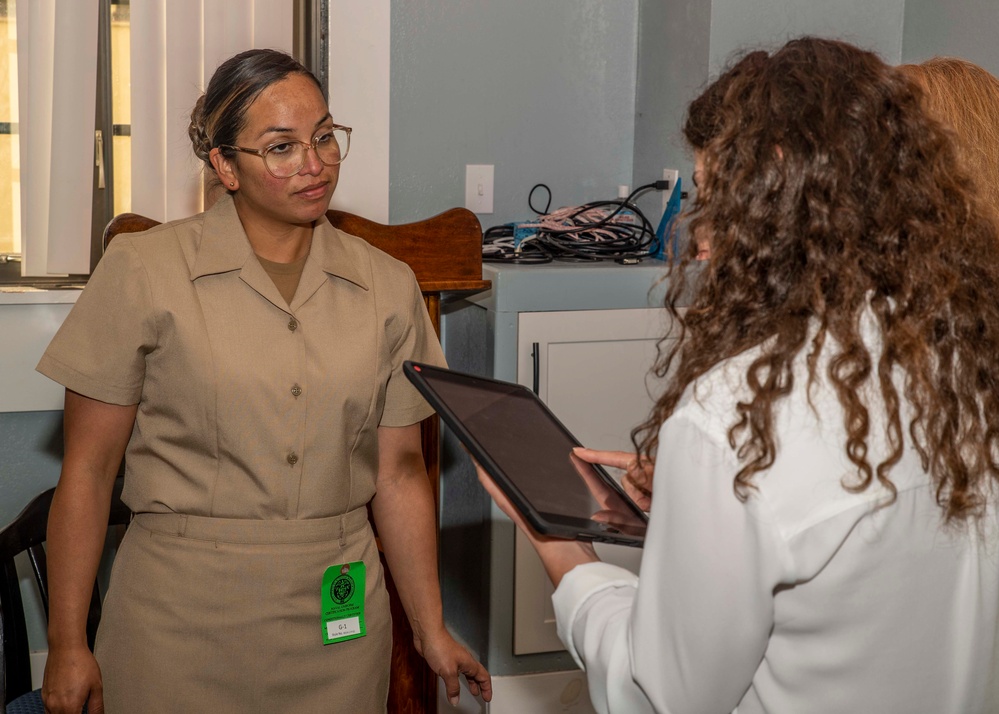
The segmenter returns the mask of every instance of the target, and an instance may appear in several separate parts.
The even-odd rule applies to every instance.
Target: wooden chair
[[[417,278],[433,324],[439,339],[442,293],[475,292],[489,287],[489,282],[482,280],[481,227],[474,213],[464,208],[454,208],[426,220],[394,226],[381,224],[338,210],[328,210],[327,216],[333,225],[343,231],[362,238],[381,250],[410,265]],[[413,635],[393,582],[386,568],[386,580],[389,591],[393,623],[393,646],[388,711],[409,714],[429,714],[437,711],[437,678],[413,647]],[[439,504],[439,449],[440,435],[438,418],[434,416],[422,422],[423,453],[436,504]],[[115,217],[106,228],[104,236],[105,249],[115,234],[142,231],[157,225],[157,221],[128,212]]]
[[[0,531],[0,630],[2,634],[2,647],[0,651],[3,679],[0,683],[0,711],[6,711],[6,706],[25,694],[30,699],[20,699],[10,710],[30,710],[29,705],[34,701],[41,706],[40,693],[33,690],[24,610],[14,557],[26,551],[38,587],[46,617],[48,616],[49,606],[46,553],[44,549],[48,517],[54,489],[49,489],[32,500],[10,525]],[[131,514],[121,500],[123,480],[120,476],[115,483],[109,516],[109,526],[127,525]],[[95,583],[87,620],[87,635],[89,647],[93,648],[97,628],[101,614],[101,596]]]

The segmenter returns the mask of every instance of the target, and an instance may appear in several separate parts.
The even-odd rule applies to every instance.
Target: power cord
[[[553,261],[615,261],[628,264],[638,262],[658,253],[660,245],[654,227],[634,202],[635,197],[649,190],[665,190],[669,188],[669,181],[661,180],[635,188],[625,199],[597,201],[578,206],[562,208],[550,213],[551,191],[546,184],[537,184],[530,190],[528,206],[540,216],[534,221],[488,227],[483,236],[483,261],[492,263],[533,264],[549,263]],[[538,211],[533,204],[534,192],[541,187],[549,194],[544,212]]]

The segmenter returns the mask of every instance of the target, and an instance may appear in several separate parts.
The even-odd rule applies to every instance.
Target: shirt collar
[[[192,281],[204,276],[242,269],[249,259],[256,260],[238,216],[231,196],[227,192],[204,215],[201,239],[192,271]],[[369,289],[367,276],[360,268],[359,261],[353,259],[354,253],[338,229],[332,227],[325,214],[316,222],[308,264],[316,261],[324,273],[349,281],[365,290]]]

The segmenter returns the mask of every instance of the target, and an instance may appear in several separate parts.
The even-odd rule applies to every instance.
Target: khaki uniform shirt
[[[443,364],[443,357],[411,269],[361,240],[334,229],[323,216],[315,227],[311,249],[296,293],[289,307],[253,253],[228,195],[206,213],[115,239],[36,369],[84,396],[119,405],[139,404],[127,452],[124,502],[135,512],[173,512],[222,518],[297,519],[337,516],[367,503],[375,493],[378,427],[412,425],[433,412],[401,372],[404,359]]]

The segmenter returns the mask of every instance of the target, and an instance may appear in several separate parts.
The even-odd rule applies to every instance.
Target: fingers
[[[87,699],[86,690],[69,693],[63,692],[56,694],[48,692],[43,693],[43,703],[46,714],[74,714],[82,710],[86,703],[90,714],[104,714],[103,696],[100,689],[93,689]]]
[[[570,453],[570,460],[577,472],[580,476],[596,501],[604,505],[613,492],[599,476],[597,471],[590,466],[589,463],[579,458],[574,453]]]
[[[573,454],[582,460],[590,463],[617,468],[625,470],[635,466],[636,460],[635,454],[623,451],[608,451],[591,449],[584,447],[577,447],[573,449]]]
[[[45,714],[61,714],[65,713],[69,714],[81,711],[85,703],[88,705],[88,711],[94,714],[103,714],[103,703],[98,710],[89,704],[85,698],[81,700],[73,698],[61,698],[57,700],[53,696],[43,700]]]
[[[623,513],[609,509],[605,509],[593,513],[590,518],[595,522],[607,524],[622,524],[634,519],[634,515],[629,517],[629,514]]]
[[[651,497],[652,493],[652,482],[648,475],[640,472],[636,473],[629,472],[624,475],[622,482],[625,488],[633,491],[640,495]]]
[[[467,659],[459,665],[458,671],[463,675],[470,693],[474,696],[481,696],[486,703],[492,699],[491,677],[487,670],[465,650]],[[446,689],[449,695],[449,700],[455,707],[458,702],[458,691],[456,687],[455,699],[450,699],[450,690]]]
[[[651,507],[652,491],[641,483],[637,482],[631,473],[625,475],[622,481],[622,485],[626,493],[638,507],[644,511],[648,512]]]
[[[105,709],[104,706],[102,689],[98,689],[93,691],[92,690],[88,703],[88,710],[89,714],[104,714]]]
[[[491,701],[492,696],[491,683],[491,677],[482,665],[472,658],[465,663],[459,666],[453,674],[449,672],[442,672],[441,676],[444,682],[446,695],[450,704],[457,707],[460,699],[460,675],[464,676],[468,689],[472,696],[481,696],[485,702]]]
[[[463,646],[454,640],[445,630],[442,636],[427,640],[425,655],[429,664],[443,680],[445,695],[452,706],[458,706],[460,694],[460,680],[464,676],[469,692],[474,696],[480,696],[487,702],[492,699],[491,676],[482,664]]]
[[[481,696],[485,702],[490,702],[492,697],[491,680],[491,676],[487,670],[478,662],[473,659],[474,668],[474,672],[465,672],[466,681],[469,687],[470,692],[475,696]]]
[[[459,703],[460,689],[459,678],[457,672],[441,672],[441,676],[444,682],[445,690],[448,701],[453,707],[457,707]]]

